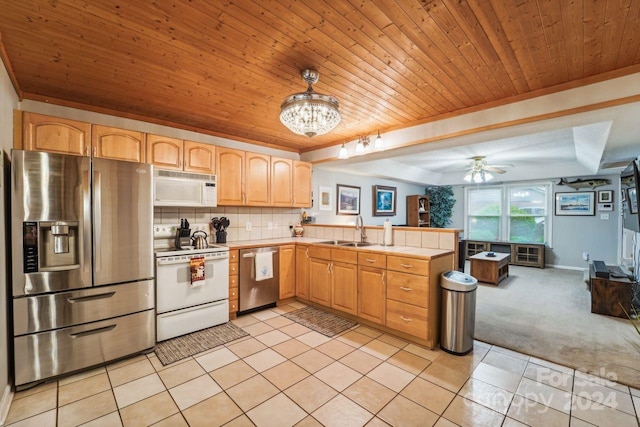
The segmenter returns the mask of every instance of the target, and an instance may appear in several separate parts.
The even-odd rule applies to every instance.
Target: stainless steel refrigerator
[[[12,268],[14,379],[17,388],[24,388],[32,383],[97,365],[152,348],[155,342],[154,305],[154,274],[152,224],[152,165],[40,152],[13,150],[12,154],[11,175],[12,229]]]

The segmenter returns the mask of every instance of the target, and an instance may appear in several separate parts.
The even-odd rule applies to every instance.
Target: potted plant
[[[436,228],[444,228],[451,223],[452,211],[456,201],[453,195],[453,190],[451,186],[430,186],[425,188],[425,195],[429,196],[430,212],[430,226]]]

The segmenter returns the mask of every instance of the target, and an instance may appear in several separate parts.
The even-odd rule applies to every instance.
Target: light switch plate
[[[607,213],[601,213],[600,218],[602,220],[608,220],[609,218],[609,214]]]
[[[247,222],[245,226],[246,231],[251,231],[252,227],[251,222]]]

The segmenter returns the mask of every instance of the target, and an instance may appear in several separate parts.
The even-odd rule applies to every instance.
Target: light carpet
[[[155,347],[155,353],[162,364],[166,365],[224,344],[243,337],[249,334],[231,322],[198,331],[157,343]]]
[[[510,266],[510,276],[497,286],[480,283],[477,291],[475,339],[497,345],[586,372],[620,382],[640,389],[640,353],[634,345],[640,338],[629,321],[625,319],[590,313],[590,293],[584,284],[582,271],[551,268],[541,269],[526,267]]]
[[[357,323],[339,316],[319,310],[311,306],[309,306],[290,312],[281,315],[326,336],[332,337],[356,325]]]

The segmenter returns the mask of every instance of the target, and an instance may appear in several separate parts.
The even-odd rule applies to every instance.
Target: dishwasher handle
[[[243,258],[255,258],[257,252],[250,252],[242,255]],[[265,252],[275,254],[279,252],[277,251],[276,251]]]

